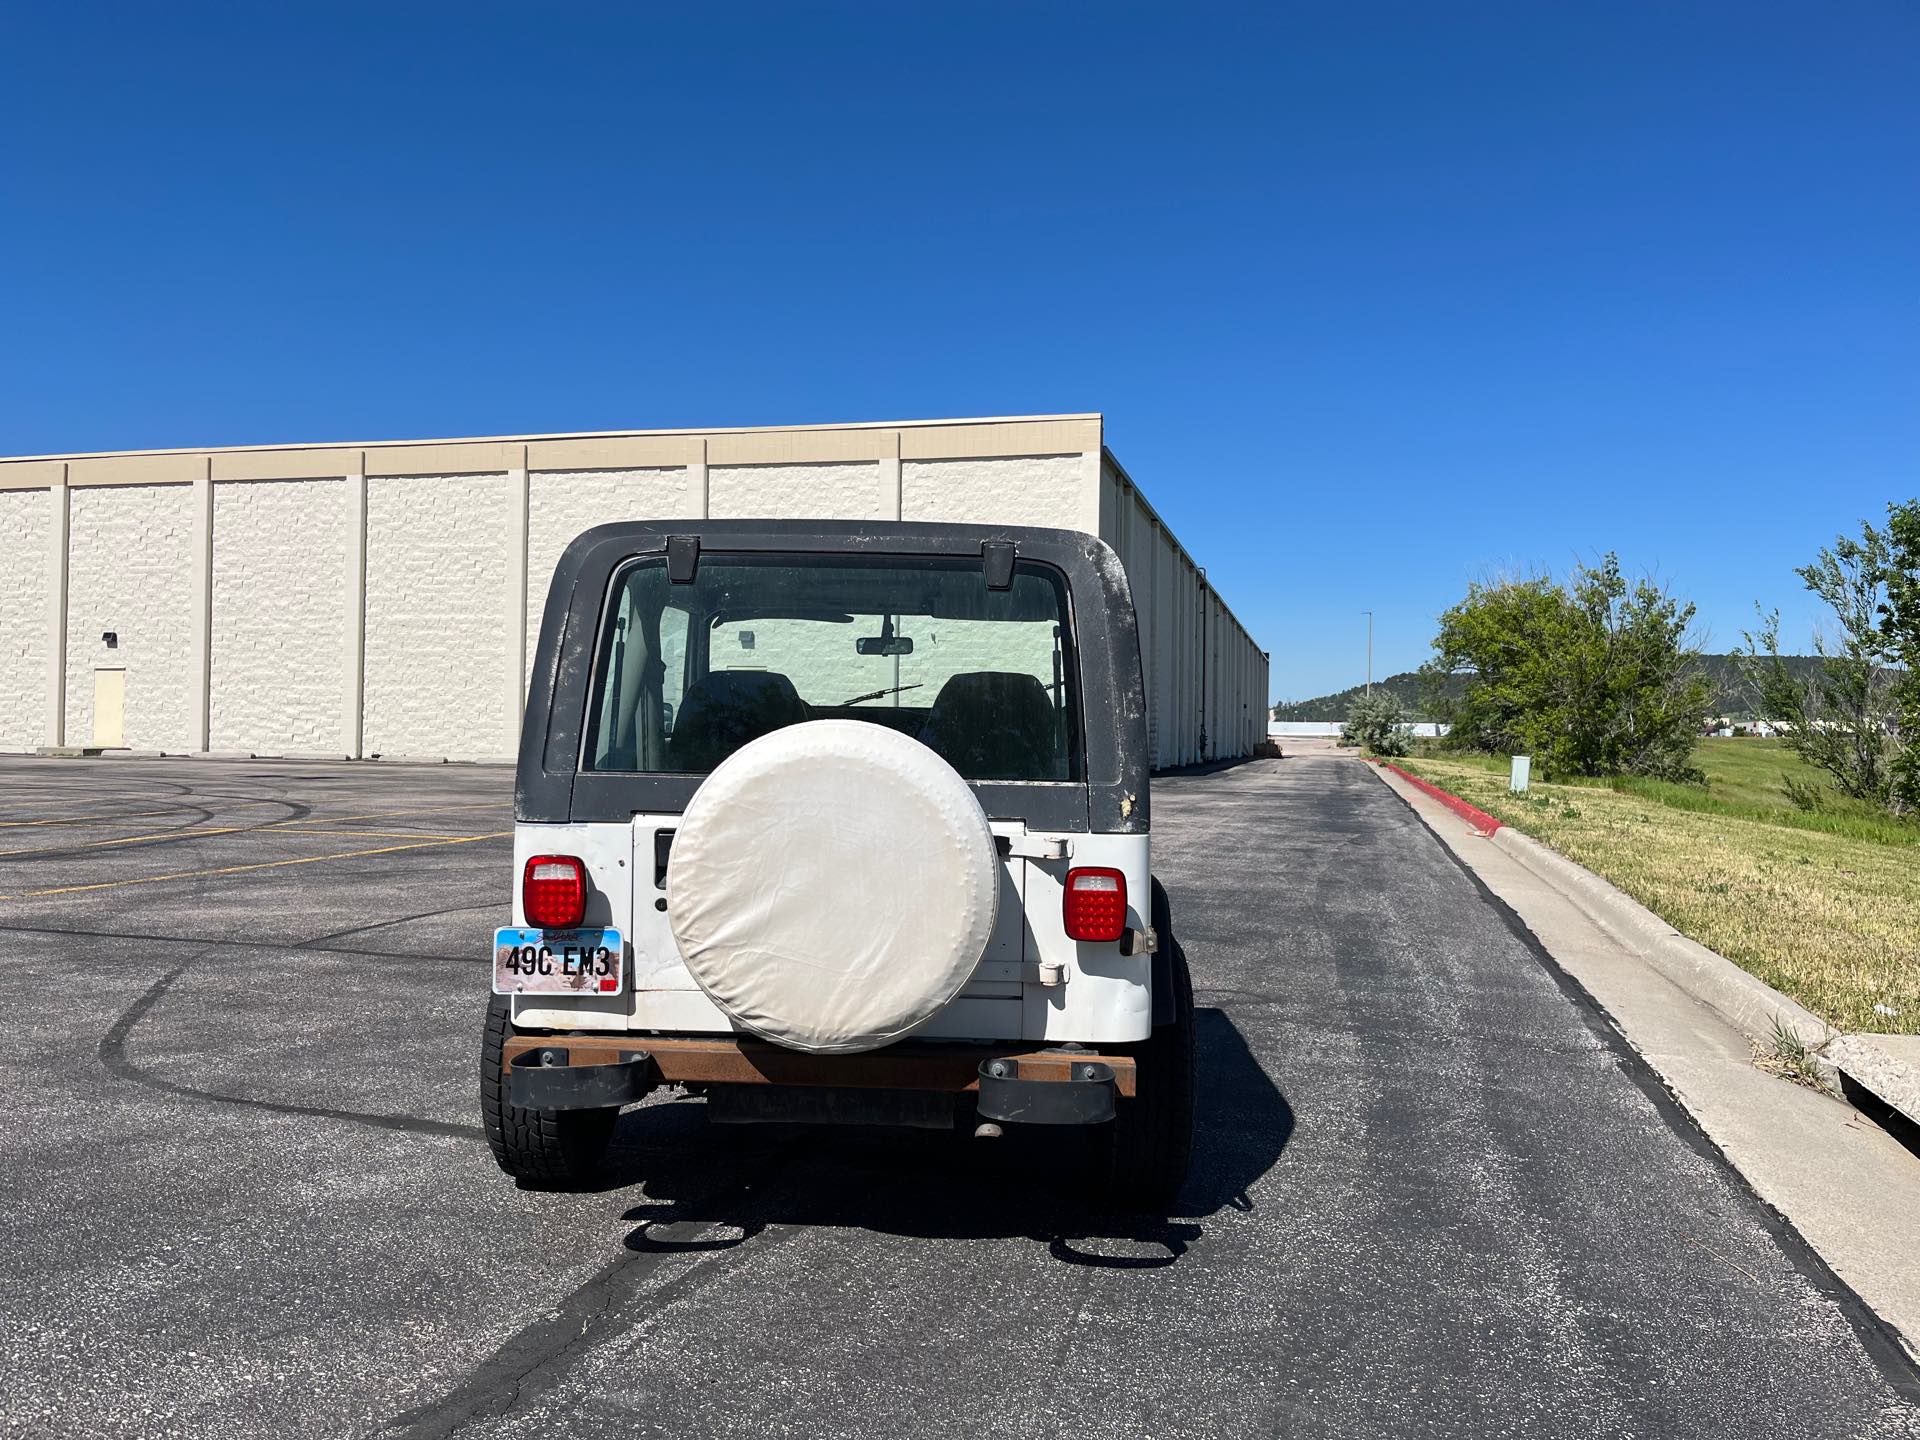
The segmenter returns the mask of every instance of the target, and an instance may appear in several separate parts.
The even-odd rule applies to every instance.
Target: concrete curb
[[[1920,1058],[1920,1037],[1843,1035],[1824,1052],[1847,1078],[1914,1122],[1920,1125],[1920,1065],[1889,1052],[1887,1046],[1892,1042]]]
[[[1724,957],[1675,930],[1672,925],[1594,873],[1508,826],[1490,837],[1529,869],[1567,896],[1600,927],[1642,957],[1683,990],[1724,1017],[1749,1038],[1763,1043],[1771,1039],[1776,1025],[1794,1033],[1810,1050],[1830,1044],[1838,1033],[1802,1005],[1769,986]]]
[[[1724,957],[1675,930],[1670,924],[1599,876],[1509,826],[1502,825],[1487,837],[1577,906],[1593,922],[1694,999],[1716,1012],[1751,1040],[1764,1046],[1772,1041],[1776,1025],[1799,1037],[1826,1083],[1836,1089],[1841,1075],[1920,1124],[1920,1069],[1875,1043],[1875,1037],[1840,1033],[1799,1004]],[[1454,796],[1449,809],[1479,812]],[[1416,782],[1426,794],[1439,789],[1430,782]]]
[[[1503,822],[1438,786],[1388,761],[1377,759],[1374,763],[1396,775],[1468,821],[1480,833],[1490,838],[1503,829]]]

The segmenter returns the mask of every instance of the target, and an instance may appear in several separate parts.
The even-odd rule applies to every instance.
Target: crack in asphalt
[[[742,1229],[741,1241],[699,1251],[681,1275],[641,1297],[631,1285],[689,1250],[637,1248],[637,1240],[648,1229],[645,1217],[628,1242],[630,1252],[613,1260],[538,1317],[509,1336],[461,1382],[444,1395],[393,1417],[371,1433],[400,1440],[443,1440],[470,1420],[511,1416],[529,1399],[528,1385],[534,1396],[559,1384],[574,1364],[596,1345],[632,1328],[623,1324],[629,1304],[643,1298],[651,1303],[646,1320],[726,1274],[715,1262],[719,1255],[751,1239],[761,1253],[801,1233],[804,1227],[764,1228],[764,1218],[790,1178],[802,1142],[795,1140],[769,1156],[767,1171],[716,1189],[684,1207],[703,1211],[724,1206],[731,1219],[703,1223],[690,1240],[716,1230]]]

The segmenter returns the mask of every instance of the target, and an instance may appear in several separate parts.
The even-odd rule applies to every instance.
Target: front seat
[[[1030,673],[985,671],[959,673],[948,679],[937,694],[919,737],[966,778],[974,780],[1051,780],[1065,777],[1056,737],[1055,710],[1041,681]]]
[[[737,748],[777,729],[809,719],[809,712],[791,680],[783,673],[767,671],[714,671],[695,680],[684,692],[669,741],[669,758],[676,772],[708,773]]]

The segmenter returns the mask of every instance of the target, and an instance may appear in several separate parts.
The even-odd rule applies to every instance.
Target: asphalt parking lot
[[[519,1191],[494,1168],[477,1128],[475,1076],[490,930],[506,912],[511,776],[503,769],[197,761],[0,759],[0,1004],[9,1020],[0,1165],[9,1234],[0,1274],[0,1390],[9,1433],[40,1435],[883,1436],[1920,1435],[1912,1372],[1884,1332],[1708,1146],[1606,1024],[1384,786],[1350,760],[1263,762],[1155,783],[1155,844],[1200,1003],[1203,1132],[1179,1212],[1161,1221],[1100,1221],[1075,1204],[1071,1164],[935,1135],[708,1128],[699,1103],[660,1096],[625,1116],[604,1189],[568,1197]]]

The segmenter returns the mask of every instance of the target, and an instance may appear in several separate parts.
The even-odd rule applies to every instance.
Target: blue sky
[[[1360,679],[1366,607],[1377,612],[1377,674],[1420,662],[1436,615],[1476,576],[1618,552],[1696,600],[1716,649],[1735,641],[1757,599],[1786,607],[1791,638],[1812,620],[1790,571],[1835,533],[1920,490],[1920,11],[1906,0],[1853,3],[1085,5],[427,5],[9,4],[0,17],[0,452],[1104,410],[1110,443],[1267,649],[1276,697],[1304,697]]]

